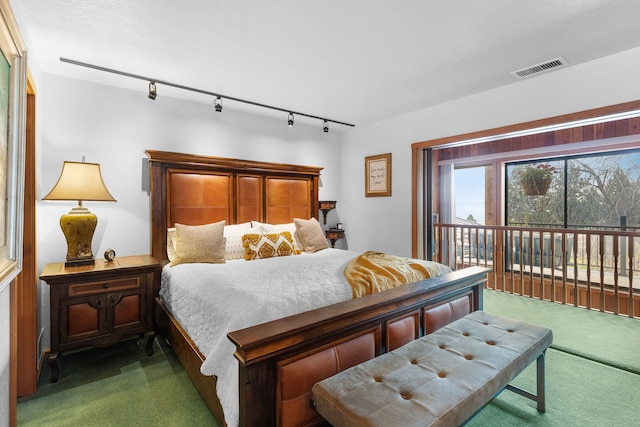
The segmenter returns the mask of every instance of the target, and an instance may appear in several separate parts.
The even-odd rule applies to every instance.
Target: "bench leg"
[[[537,405],[537,409],[539,413],[545,413],[545,353],[543,352],[537,359],[536,364],[537,362],[536,379],[537,385],[536,396],[526,391],[512,385],[508,384],[505,388],[520,395],[536,401]]]
[[[537,400],[536,398],[537,405],[537,409],[539,413],[545,413],[545,351],[537,358]]]

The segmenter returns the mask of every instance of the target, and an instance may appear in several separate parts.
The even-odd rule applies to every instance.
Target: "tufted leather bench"
[[[429,334],[387,353],[353,367],[315,384],[312,390],[312,401],[320,415],[335,426],[451,426],[463,424],[505,387],[537,402],[537,408],[540,413],[545,412],[544,383],[544,355],[552,340],[552,331],[546,328],[492,315],[481,311],[476,311]],[[537,390],[535,395],[508,384],[534,360],[537,360]]]

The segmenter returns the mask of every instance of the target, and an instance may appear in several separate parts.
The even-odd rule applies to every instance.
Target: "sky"
[[[485,190],[484,186],[485,180],[484,175],[485,171],[485,167],[476,167],[472,168],[463,168],[454,170],[454,175],[456,216],[465,219],[471,214],[479,224],[484,224],[484,206]]]

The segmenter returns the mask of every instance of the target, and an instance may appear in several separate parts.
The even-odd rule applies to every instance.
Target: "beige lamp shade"
[[[67,253],[65,267],[73,267],[85,265],[91,265],[95,263],[92,251],[92,239],[97,223],[97,217],[82,205],[82,201],[116,201],[106,187],[102,178],[99,164],[72,162],[65,161],[61,174],[54,188],[42,200],[60,200],[77,201],[78,205],[68,213],[61,216],[60,225],[67,241]]]
[[[99,164],[92,163],[70,162],[65,160],[61,174],[55,186],[42,200],[75,200],[81,202],[82,200],[91,201],[116,201],[106,187],[102,178]]]

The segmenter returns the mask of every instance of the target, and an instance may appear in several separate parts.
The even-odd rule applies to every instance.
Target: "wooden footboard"
[[[482,291],[489,270],[481,267],[472,267],[445,275],[384,292],[310,311],[230,333],[228,337],[236,346],[235,356],[239,362],[240,426],[267,426],[312,425],[322,421],[309,407],[307,397],[314,382],[428,333],[472,311],[482,309]],[[296,388],[293,397],[289,391]]]
[[[187,374],[197,389],[210,410],[220,425],[225,425],[223,411],[216,393],[216,378],[212,376],[201,375],[200,368],[205,358],[188,335],[166,307],[162,303],[160,299],[156,297],[156,304],[154,316],[155,322],[161,333],[171,347],[183,366]]]

